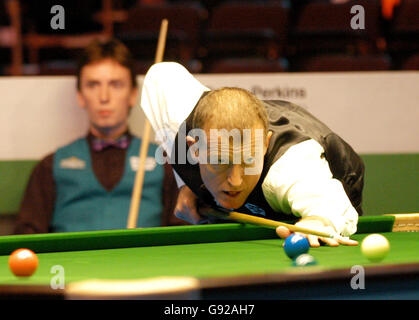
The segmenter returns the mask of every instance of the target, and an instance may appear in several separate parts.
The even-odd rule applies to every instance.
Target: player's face
[[[90,122],[90,128],[93,134],[100,136],[112,136],[120,134],[127,129],[129,112],[130,108],[136,103],[137,95],[137,88],[132,86],[129,69],[123,66],[116,61],[111,59],[106,59],[84,66],[81,71],[80,80],[80,88],[78,92],[78,100],[81,107],[87,110]]]
[[[223,143],[219,137],[214,144],[215,139],[211,139],[210,131],[205,129],[209,141],[207,149],[207,163],[199,163],[201,177],[207,189],[211,193],[218,204],[227,209],[236,209],[242,206],[258,182],[261,175],[265,155],[271,134],[264,135],[262,127],[257,126],[249,130],[251,134],[248,139],[243,139],[237,148],[232,138],[227,143]]]

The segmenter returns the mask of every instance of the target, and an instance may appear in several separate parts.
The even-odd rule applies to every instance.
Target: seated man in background
[[[88,135],[58,149],[55,153],[44,158],[34,169],[28,183],[17,219],[15,230],[15,234],[82,231],[126,228],[132,193],[137,168],[141,140],[131,134],[128,128],[128,119],[131,109],[136,103],[138,91],[132,56],[127,48],[116,39],[105,42],[95,41],[88,46],[81,55],[77,71],[77,97],[80,107],[86,110],[89,120],[89,130]],[[157,146],[150,143],[147,161],[138,223],[137,227],[150,227],[179,224],[181,220],[177,220],[171,214],[175,199],[176,189],[172,171],[168,165],[163,166],[156,163],[154,155]]]
[[[225,88],[210,90],[203,85],[182,66],[176,63],[164,62],[152,66],[144,79],[141,98],[141,106],[149,119],[164,150],[170,156],[167,160],[173,165],[180,190],[175,210],[178,217],[194,224],[205,223],[206,217],[200,215],[201,203],[225,210],[234,210],[271,219],[286,221],[296,217],[298,226],[334,234],[335,238],[321,238],[311,235],[307,236],[311,246],[320,246],[319,240],[331,246],[359,244],[349,238],[357,229],[358,214],[362,214],[361,204],[364,174],[364,166],[362,160],[350,146],[318,119],[304,109],[287,101],[275,100],[262,101],[248,91],[240,88]],[[286,237],[290,234],[289,229],[278,227],[277,232],[279,236]]]

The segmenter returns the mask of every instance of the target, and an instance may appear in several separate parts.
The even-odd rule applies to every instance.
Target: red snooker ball
[[[9,258],[9,267],[13,274],[17,276],[26,277],[31,276],[36,270],[38,266],[38,258],[33,251],[28,249],[23,248],[13,251]]]

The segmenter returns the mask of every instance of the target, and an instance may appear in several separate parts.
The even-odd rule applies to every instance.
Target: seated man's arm
[[[272,208],[276,211],[292,214],[298,217],[309,220],[313,217],[317,217],[333,227],[335,232],[339,235],[344,236],[349,236],[356,232],[358,217],[358,213],[353,207],[340,181],[334,178],[330,170],[329,165],[324,156],[324,151],[320,144],[313,140],[307,140],[292,147],[272,165],[263,183],[263,191],[266,199]]]
[[[31,175],[21,203],[20,209],[18,214],[14,231],[15,235],[16,234],[48,233],[50,223],[53,214],[56,191],[55,190],[55,184],[52,171],[53,155],[50,155],[37,164]]]

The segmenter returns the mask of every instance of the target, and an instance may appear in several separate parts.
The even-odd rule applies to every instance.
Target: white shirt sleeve
[[[141,94],[141,100],[140,104],[156,135],[156,139],[170,157],[173,144],[177,133],[181,125],[190,114],[204,92],[210,90],[202,84],[180,64],[173,62],[161,62],[153,65],[147,73],[144,79]]]
[[[336,232],[342,236],[349,236],[356,232],[358,218],[358,214],[352,205],[340,181],[334,178],[330,170],[329,165],[324,156],[324,151],[321,145],[314,140],[307,140],[289,148],[271,167],[262,184],[262,190],[267,201],[273,210],[295,215],[302,218],[310,216],[318,216],[326,218],[334,225]]]
[[[179,189],[184,185],[185,185],[185,183],[182,179],[176,172],[177,171],[173,170],[174,175],[177,185]]]

